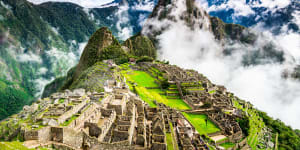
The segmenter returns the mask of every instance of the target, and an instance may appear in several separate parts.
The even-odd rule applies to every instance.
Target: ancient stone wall
[[[28,131],[25,131],[24,134],[24,139],[25,141],[30,140],[38,140],[39,139],[38,132],[37,130],[32,130]]]
[[[73,147],[78,149],[81,148],[83,141],[83,136],[82,132],[77,132],[73,129],[69,128],[64,128],[63,131],[63,143],[67,145],[69,145]]]
[[[64,123],[67,119],[71,117],[75,114],[83,107],[84,107],[89,99],[90,98],[84,98],[82,102],[76,105],[70,110],[66,112],[57,119],[57,121],[59,124]]]
[[[49,140],[51,140],[51,136],[50,131],[51,133],[51,127],[45,127],[41,129],[40,129],[38,133],[38,138],[40,139],[37,139],[41,142],[51,141]]]
[[[98,122],[98,121],[100,117],[101,113],[98,109],[97,105],[93,103],[90,105],[86,107],[88,107],[83,113],[82,111],[79,117],[78,117],[67,126],[70,128],[72,128],[79,129],[83,127],[84,127],[84,122],[96,122],[94,123]]]
[[[109,110],[101,109],[101,114],[106,114],[106,118],[107,116],[108,118],[105,123],[101,126],[98,128],[101,128],[102,132],[102,133],[98,139],[101,141],[103,141],[104,138],[109,130],[111,126],[114,122],[116,119],[116,112],[112,110]]]

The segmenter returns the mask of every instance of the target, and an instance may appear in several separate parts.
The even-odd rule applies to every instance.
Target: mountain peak
[[[98,61],[99,61],[101,53],[103,50],[105,48],[112,45],[120,46],[120,44],[117,39],[113,36],[111,31],[106,27],[101,27],[103,28],[98,29],[91,37],[89,40],[87,45],[84,50],[82,54],[78,65],[75,73],[75,76],[77,76],[81,73],[80,72],[96,63]]]

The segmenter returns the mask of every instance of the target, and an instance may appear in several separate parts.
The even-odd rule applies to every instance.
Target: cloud
[[[33,3],[35,4],[39,4],[47,2],[67,2],[74,3],[86,8],[98,8],[105,4],[112,2],[114,0],[28,0],[28,1]]]
[[[35,87],[36,91],[37,90],[35,94],[35,97],[40,97],[42,94],[44,90],[44,87],[48,84],[54,80],[54,78],[49,79],[41,78],[37,78],[39,79],[34,79],[36,80],[32,81],[34,83]]]
[[[298,11],[296,11],[292,14],[293,18],[293,22],[298,26],[299,29],[300,27],[300,11],[296,10]]]
[[[250,6],[250,5],[247,4],[245,0],[230,0],[226,2],[221,4],[222,5],[213,5],[210,7],[209,7],[208,11],[217,11],[233,9],[236,16],[247,16],[255,13]]]
[[[144,1],[137,1],[137,3],[131,8],[134,10],[143,11],[147,11],[151,12],[153,9],[155,5],[154,0],[146,0]]]
[[[31,52],[27,53],[21,54],[17,56],[17,61],[22,62],[31,62],[38,63],[42,63],[42,61],[41,57]]]
[[[251,5],[253,6],[251,7],[262,7],[267,8],[271,10],[273,10],[283,8],[287,6],[291,3],[291,0],[262,0],[260,1],[252,1]]]
[[[146,25],[151,24],[154,30],[165,29],[158,37],[159,55],[159,59],[164,60],[169,60],[171,64],[175,64],[186,69],[194,69],[208,77],[214,83],[226,86],[229,90],[239,97],[251,102],[256,107],[272,116],[281,120],[295,128],[300,128],[300,122],[298,118],[300,115],[300,109],[296,106],[300,106],[300,82],[296,80],[283,78],[282,73],[287,69],[294,67],[295,63],[292,58],[299,59],[300,54],[296,52],[297,47],[298,35],[294,35],[289,32],[285,32],[277,36],[275,36],[269,32],[261,33],[261,36],[253,46],[236,43],[221,45],[221,43],[215,40],[214,36],[210,31],[205,28],[200,29],[196,28],[193,30],[186,26],[184,22],[177,19],[173,22],[169,20],[167,21],[156,20],[156,17],[146,21]],[[279,40],[275,45],[284,52],[286,61],[282,63],[278,63],[271,61],[266,58],[256,58],[265,63],[247,66],[243,65],[244,58],[248,53],[261,48],[269,41],[275,41]],[[185,6],[179,2],[176,5],[177,10],[172,10],[171,14],[176,15],[180,14]],[[223,48],[231,48],[233,52],[229,55],[223,55]],[[143,33],[151,32],[146,29]]]
[[[128,14],[129,7],[127,3],[125,1],[124,5],[120,6],[118,10],[115,15],[117,17],[117,21],[116,26],[118,31],[117,35],[121,40],[125,40],[129,38],[133,33],[133,29],[131,24],[130,23],[129,12]]]
[[[76,65],[78,57],[77,55],[72,52],[67,52],[61,51],[54,47],[51,50],[47,51],[46,50],[46,55],[50,61],[51,65],[51,71],[54,72],[60,72],[60,75],[64,75],[72,66]]]
[[[202,5],[209,13],[213,14],[217,13],[219,17],[224,18],[226,18],[226,21],[233,21],[236,23],[241,23],[240,19],[244,17],[250,17],[247,19],[251,19],[244,22],[252,22],[250,23],[257,21],[262,18],[270,17],[275,12],[281,9],[286,7],[291,4],[292,0],[236,0],[216,1],[200,0],[196,0],[197,2],[198,3]],[[254,18],[249,18],[252,17]],[[243,18],[246,19],[248,18]]]

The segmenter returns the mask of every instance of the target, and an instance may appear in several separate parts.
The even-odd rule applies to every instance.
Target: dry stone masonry
[[[165,150],[170,146],[183,150],[207,150],[212,143],[217,149],[219,144],[226,142],[239,143],[231,149],[249,149],[246,139],[236,119],[243,114],[233,106],[232,98],[233,94],[227,91],[225,87],[212,84],[207,78],[193,70],[185,70],[178,67],[159,63],[140,63],[133,66],[133,69],[146,71],[158,80],[167,79],[169,86],[166,94],[168,98],[179,97],[192,108],[189,110],[177,110],[160,103],[156,103],[157,107],[153,108],[143,101],[135,94],[130,91],[126,83],[126,79],[119,74],[115,74],[115,80],[108,80],[105,84],[105,92],[100,93],[84,91],[84,89],[66,90],[63,92],[52,94],[50,97],[39,100],[31,106],[25,106],[23,111],[17,116],[25,120],[31,116],[33,121],[21,124],[18,131],[25,142],[29,147],[33,148],[41,146],[52,146],[58,149],[67,149],[104,150],[108,149],[119,150],[128,149],[151,150]],[[205,135],[200,135],[190,121],[184,116],[182,112],[196,114],[205,114],[221,131]],[[172,135],[172,141],[173,145],[168,145],[167,135]],[[226,139],[221,141],[210,141],[219,137],[226,137]],[[163,74],[154,74],[148,71],[156,69]]]

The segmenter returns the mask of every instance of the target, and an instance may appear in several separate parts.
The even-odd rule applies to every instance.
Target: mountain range
[[[298,57],[295,57],[295,53],[287,52],[286,48],[276,42],[276,38],[284,35],[299,35],[299,28],[296,17],[299,8],[299,2],[293,0],[283,8],[272,9],[263,6],[261,2],[250,1],[245,3],[255,12],[243,16],[234,9],[230,8],[231,1],[218,1],[200,2],[208,11],[198,7],[199,3],[193,0],[179,1],[162,0],[158,1],[114,1],[96,8],[85,8],[77,4],[61,2],[48,2],[36,5],[24,0],[2,0],[0,4],[0,26],[1,32],[0,45],[1,49],[0,62],[0,98],[1,102],[0,109],[0,120],[20,111],[24,105],[31,105],[39,96],[47,97],[56,92],[65,90],[83,88],[87,90],[100,92],[104,91],[105,81],[113,78],[110,72],[102,71],[97,62],[109,59],[113,60],[118,65],[125,63],[131,58],[141,61],[151,61],[157,59],[168,61],[187,69],[193,68],[200,72],[207,72],[201,60],[211,61],[208,54],[219,56],[213,58],[217,61],[231,59],[230,64],[233,69],[250,68],[270,66],[278,69],[276,73],[281,76],[280,83],[287,84],[290,79],[284,80],[290,77],[297,77],[297,67]],[[298,133],[278,120],[274,120],[262,113],[262,118],[269,127],[279,133],[281,146],[287,148],[289,138],[299,141]],[[157,4],[152,10],[142,8],[150,3]],[[213,75],[208,73],[208,77],[219,84],[219,80],[215,79]],[[295,142],[291,149],[297,149],[299,145]],[[271,34],[259,34],[263,30]],[[222,75],[226,79],[227,69]],[[184,31],[174,35],[175,31]],[[199,45],[194,45],[194,41],[198,41]],[[51,81],[44,90],[44,86]],[[217,67],[215,72],[219,73]],[[287,85],[288,90],[291,85]],[[295,101],[290,102],[295,105]],[[271,13],[276,15],[267,15]]]

